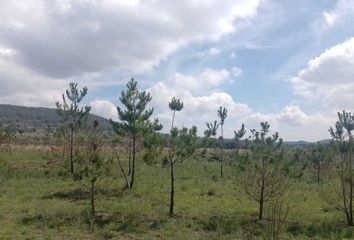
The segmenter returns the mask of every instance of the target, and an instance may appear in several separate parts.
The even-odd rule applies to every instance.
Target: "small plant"
[[[111,168],[112,162],[111,160],[106,160],[102,155],[102,138],[98,129],[98,122],[94,120],[93,126],[88,135],[86,151],[86,154],[80,163],[79,167],[79,171],[75,175],[75,179],[80,181],[81,184],[90,194],[91,215],[95,217],[96,209],[96,203],[95,203],[102,179],[106,177],[109,172]]]

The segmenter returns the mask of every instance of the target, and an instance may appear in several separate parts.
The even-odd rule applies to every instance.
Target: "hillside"
[[[27,107],[21,106],[0,104],[0,122],[6,125],[18,130],[22,130],[25,132],[32,132],[39,131],[48,127],[54,128],[58,127],[61,122],[61,118],[56,114],[56,109],[52,108],[34,107]],[[90,114],[88,121],[93,122],[94,120],[98,120],[103,130],[110,130],[111,126],[108,120],[102,117],[92,114]]]
[[[4,104],[0,104],[0,122],[6,125],[18,130],[22,130],[25,132],[33,132],[40,131],[48,127],[48,124],[52,128],[58,127],[61,122],[61,118],[56,114],[56,109],[52,108],[36,107],[28,107]],[[105,131],[109,131],[112,129],[108,119],[92,114],[90,114],[88,122],[93,122],[94,120],[98,120],[102,129]],[[290,147],[300,147],[309,146],[312,142],[302,141],[286,141],[283,146]],[[225,144],[227,148],[233,147],[234,143],[234,139],[225,139]],[[323,140],[319,143],[328,143],[330,140]]]

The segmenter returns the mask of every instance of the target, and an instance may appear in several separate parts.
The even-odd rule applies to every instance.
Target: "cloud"
[[[228,108],[228,116],[225,122],[225,133],[226,137],[232,138],[234,130],[240,127],[241,123],[245,123],[247,129],[255,128],[259,129],[259,123],[263,121],[268,121],[271,125],[272,131],[279,131],[281,136],[287,140],[295,140],[302,139],[310,141],[328,138],[327,130],[334,119],[321,114],[307,114],[297,105],[290,104],[284,107],[281,111],[274,113],[262,113],[254,110],[246,104],[235,101],[231,95],[217,88],[227,83],[225,82],[227,78],[219,78],[223,81],[199,81],[201,75],[205,75],[209,72],[220,76],[224,70],[208,70],[196,75],[184,75],[180,73],[176,73],[173,78],[166,82],[158,82],[146,90],[153,96],[151,104],[155,109],[155,117],[158,117],[164,126],[169,126],[171,121],[172,115],[171,111],[168,106],[168,102],[174,97],[181,99],[184,103],[184,109],[176,115],[175,123],[177,127],[197,125],[201,136],[206,127],[204,123],[217,120],[217,109],[221,106]],[[200,85],[195,83],[204,83],[204,90],[201,92],[195,91]],[[163,130],[168,133],[168,128]]]
[[[64,82],[57,79],[50,79],[50,84],[48,84],[48,79],[37,73],[14,62],[14,57],[17,53],[12,49],[4,49],[0,48],[0,103],[9,103],[30,106],[43,106],[54,107],[55,102],[59,100],[61,95],[60,89],[64,87]]]
[[[209,69],[205,69],[204,71],[195,76],[182,74],[180,73],[175,73],[171,79],[169,80],[167,84],[177,91],[181,89],[187,90],[193,93],[201,93],[206,91],[213,90],[220,86],[227,81],[230,76],[230,71],[223,69],[219,70]],[[161,82],[161,84],[166,84],[164,83]]]
[[[91,107],[91,113],[101,116],[102,116],[108,119],[112,119],[117,120],[118,118],[116,105],[115,107],[110,101],[104,100],[93,100],[95,101],[91,101],[89,104]]]
[[[332,108],[338,110],[345,108],[351,110],[354,106],[352,102],[352,94],[354,90],[354,37],[344,42],[330,48],[314,59],[310,60],[305,68],[299,71],[298,75],[290,80],[295,94],[309,101],[314,101],[318,104],[321,104],[327,108]]]
[[[197,0],[167,1],[158,1],[150,0],[142,1],[136,0],[132,1],[110,0],[97,1],[79,0],[55,0],[51,1],[35,0],[30,3],[14,1],[8,1],[2,4],[0,12],[0,43],[17,51],[16,62],[44,75],[54,78],[65,78],[82,74],[88,72],[98,72],[108,69],[115,69],[132,73],[142,73],[150,70],[157,65],[180,47],[193,42],[214,41],[225,35],[237,30],[237,26],[242,24],[254,15],[261,4],[261,0],[226,0],[221,4],[216,0],[201,1]],[[217,48],[211,50],[211,54],[217,54]]]
[[[238,67],[233,67],[232,70],[232,75],[235,77],[237,77],[241,76],[242,73],[242,69]]]
[[[327,27],[331,27],[344,18],[349,15],[354,14],[354,2],[351,0],[339,0],[336,4],[333,10],[329,11],[325,11],[323,14],[323,18],[324,22]]]
[[[143,74],[147,73],[180,48],[192,43],[203,43],[216,41],[226,35],[237,31],[237,27],[249,21],[256,13],[263,0],[225,0],[222,5],[216,0],[201,1],[199,0],[165,1],[145,0],[104,0],[100,1],[82,0],[35,0],[31,1],[2,1],[0,11],[0,77],[1,91],[0,102],[5,103],[40,106],[50,106],[60,98],[61,93],[69,81],[74,81],[91,88],[120,84],[127,76]],[[210,48],[210,54],[218,54],[219,48]]]

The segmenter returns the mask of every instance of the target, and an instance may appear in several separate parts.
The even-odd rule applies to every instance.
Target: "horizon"
[[[284,143],[299,143],[304,142],[309,144],[318,143],[325,141],[329,141],[332,139],[330,138],[323,138],[325,139],[320,139],[312,141],[308,141],[301,139],[290,140],[284,139]],[[10,104],[0,104],[0,106],[6,106],[19,107],[34,108],[38,108],[55,110],[57,109],[53,107],[29,106],[25,106]],[[89,113],[99,117],[100,117],[108,121],[112,119],[111,118],[107,118],[104,116],[93,113]],[[199,128],[198,130],[198,137],[203,137],[202,130],[201,132]],[[165,126],[163,126],[163,128],[161,131],[162,134],[170,134],[167,132],[163,130],[165,130]],[[251,132],[249,130],[251,129],[246,129],[246,134],[245,138],[247,138],[247,133]],[[224,139],[228,140],[232,140],[234,138],[229,138],[227,137]],[[244,140],[246,139],[241,139]],[[272,131],[271,133],[273,133]]]
[[[217,108],[222,105],[228,109],[228,116],[225,122],[226,137],[233,138],[233,132],[244,123],[247,129],[258,128],[260,122],[269,121],[272,133],[276,131],[287,141],[318,141],[331,138],[327,130],[337,122],[337,113],[343,110],[352,111],[354,106],[351,100],[354,89],[354,29],[351,25],[354,20],[354,0],[297,1],[251,0],[226,0],[221,4],[218,0],[201,1],[107,0],[101,1],[71,0],[35,1],[28,2],[4,1],[0,10],[0,104],[34,107],[49,107],[54,108],[71,81],[78,82],[80,88],[88,86],[88,94],[83,103],[92,105],[92,113],[107,118],[117,119],[116,106],[120,105],[118,98],[127,81],[133,77],[138,81],[138,87],[150,92],[152,96],[151,106],[155,107],[153,118],[157,117],[164,125],[168,125],[172,116],[167,103],[173,97],[181,98],[186,107],[176,115],[176,126],[197,126],[200,134],[206,129],[205,123],[217,120]]]

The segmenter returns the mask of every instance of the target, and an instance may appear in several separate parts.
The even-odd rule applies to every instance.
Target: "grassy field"
[[[54,168],[48,171],[47,156],[43,151],[17,151],[11,156],[7,153],[1,153],[0,158],[5,161],[9,169],[9,174],[0,181],[0,239],[263,239],[263,226],[257,222],[257,204],[249,199],[237,186],[237,172],[230,166],[226,167],[224,179],[219,178],[219,166],[217,162],[210,162],[197,157],[176,166],[176,218],[168,219],[169,187],[169,169],[160,165],[148,166],[141,161],[138,161],[136,186],[132,191],[124,190],[124,180],[115,164],[112,175],[107,177],[97,201],[97,218],[94,224],[89,213],[89,196],[79,188],[79,184],[66,177],[61,177],[58,170]],[[282,239],[354,239],[353,229],[346,227],[343,216],[326,205],[320,196],[324,187],[302,180],[293,180],[288,197],[291,208]]]

